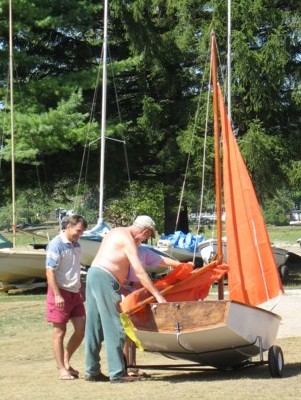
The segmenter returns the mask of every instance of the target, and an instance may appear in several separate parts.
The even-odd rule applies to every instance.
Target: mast
[[[9,3],[9,78],[10,100],[10,120],[11,142],[11,172],[12,194],[12,220],[13,242],[13,247],[17,246],[16,245],[16,219],[15,196],[15,155],[14,132],[14,114],[13,91],[13,46],[12,23],[12,0],[10,0]]]
[[[215,36],[212,32],[211,43],[211,55],[212,75],[213,97],[214,130],[214,143],[215,165],[215,180],[216,202],[216,217],[217,225],[216,223],[217,233],[217,260],[221,261],[223,256],[222,241],[222,194],[221,169],[220,134],[220,129],[218,107],[217,84],[217,64],[216,45]],[[223,282],[220,279],[218,289],[218,295],[219,299],[224,299]]]
[[[108,40],[107,36],[108,14],[108,0],[104,0],[104,23],[103,46],[103,64],[102,87],[102,101],[101,124],[101,130],[100,153],[100,182],[99,193],[100,191],[99,200],[99,216],[98,221],[101,223],[103,220],[103,207],[104,185],[104,173],[105,151],[105,144],[106,122],[106,113],[107,91],[107,44]]]

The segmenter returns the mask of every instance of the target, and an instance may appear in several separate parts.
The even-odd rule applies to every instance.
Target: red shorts
[[[47,296],[47,321],[55,323],[67,323],[71,318],[78,317],[85,317],[85,309],[84,305],[83,300],[80,293],[76,293],[70,292],[60,288],[60,293],[62,297],[63,297],[65,301],[64,308],[58,309],[55,305],[54,295],[52,290],[48,287]]]

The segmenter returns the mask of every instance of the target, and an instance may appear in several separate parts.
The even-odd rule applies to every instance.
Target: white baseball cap
[[[152,237],[155,238],[156,231],[155,227],[155,223],[151,217],[144,215],[140,216],[139,216],[135,219],[134,224],[135,225],[141,228],[148,229],[152,230]]]

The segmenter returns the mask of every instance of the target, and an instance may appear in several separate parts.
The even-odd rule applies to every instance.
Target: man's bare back
[[[141,263],[138,253],[138,246],[152,235],[152,229],[140,227],[134,224],[128,227],[121,227],[115,228],[105,235],[103,239],[97,254],[92,263],[92,267],[99,267],[104,269],[111,273],[117,279],[120,284],[124,283],[128,275],[129,268],[130,264],[134,270],[137,277],[145,288],[151,292],[156,298],[158,302],[164,302],[164,299],[152,282]]]

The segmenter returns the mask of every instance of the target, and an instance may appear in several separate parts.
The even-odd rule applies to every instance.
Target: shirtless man
[[[155,235],[155,223],[149,216],[138,216],[131,226],[115,228],[105,235],[98,252],[87,275],[86,290],[86,335],[85,340],[86,362],[86,381],[101,381],[107,378],[101,373],[100,362],[100,353],[102,342],[105,341],[106,354],[110,383],[119,383],[137,380],[137,378],[127,376],[123,353],[123,349],[125,341],[125,335],[119,313],[119,303],[121,299],[121,287],[128,275],[130,264],[134,270],[137,277],[141,283],[156,299],[159,303],[166,302],[164,298],[153,284],[140,261],[138,253],[138,246],[150,237]]]

